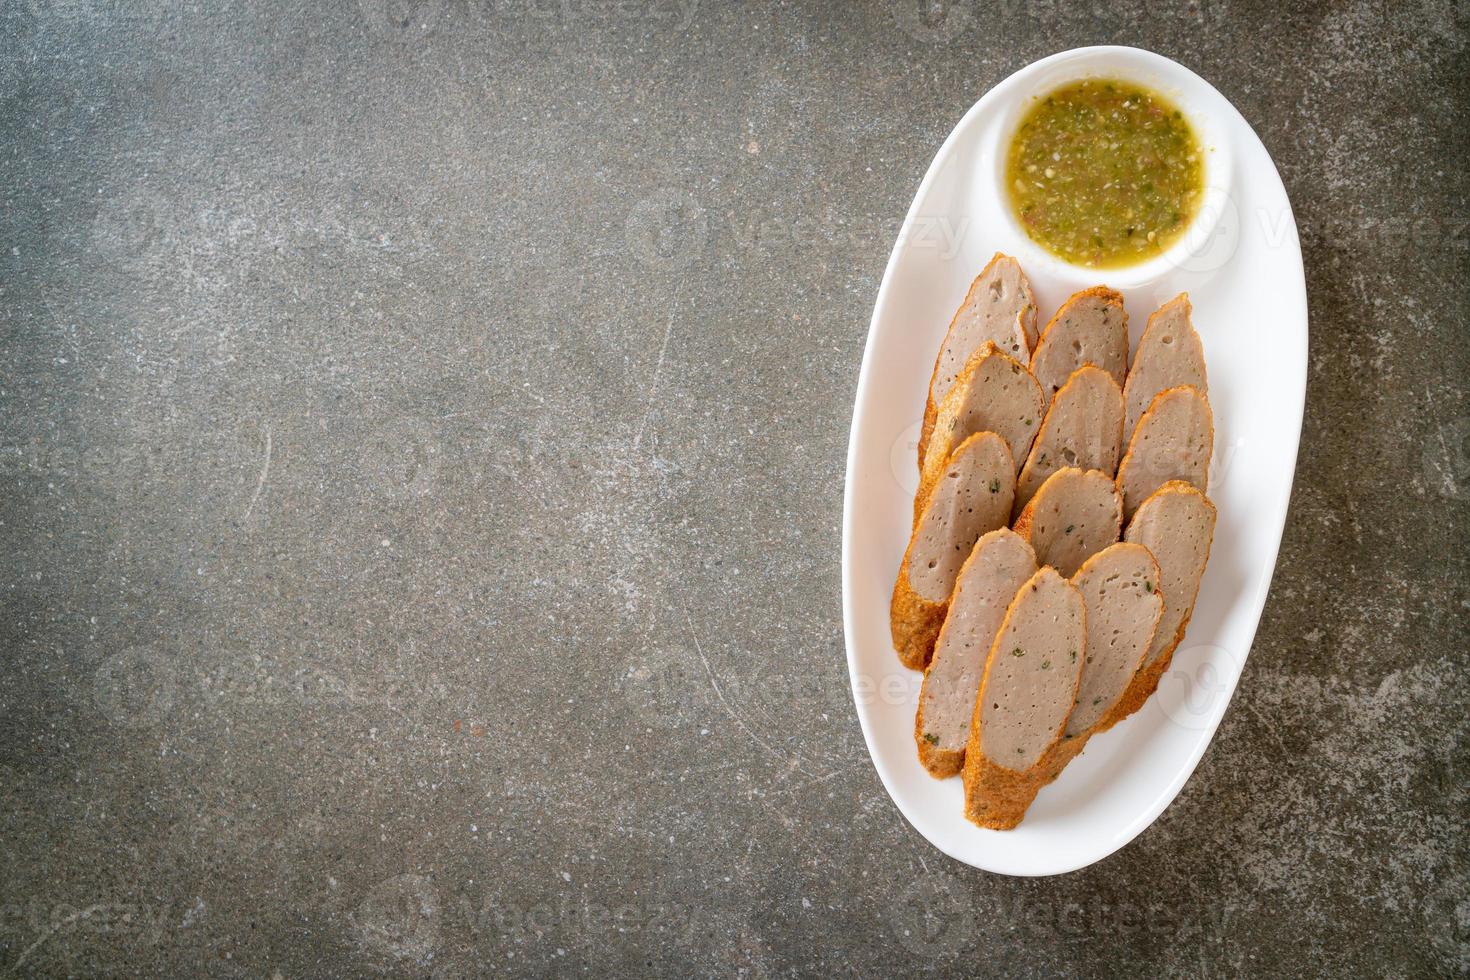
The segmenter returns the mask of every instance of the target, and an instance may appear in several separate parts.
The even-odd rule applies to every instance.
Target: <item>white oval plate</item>
[[[1030,65],[1000,83],[971,108],[938,152],[910,208],[878,293],[859,380],[846,475],[843,551],[844,622],[849,670],[862,728],[878,774],[902,813],[924,837],[948,855],[975,867],[1012,875],[1061,874],[1096,862],[1129,842],[1162,813],[1192,773],[1223,716],[1246,659],[1268,591],[1288,506],[1304,404],[1308,329],[1305,283],[1296,227],[1282,182],[1264,146],[1237,110],[1208,83],[1168,58],[1130,47],[1092,47],[1063,52]],[[1206,355],[1217,436],[1208,492],[1219,510],[1213,550],[1190,627],[1155,698],[1138,714],[1096,739],[1056,782],[1042,790],[1019,828],[1005,833],[981,829],[963,819],[961,779],[933,780],[918,762],[912,728],[921,676],[900,666],[891,643],[888,614],[892,587],[909,536],[916,471],[916,439],[934,359],[948,324],[971,282],[996,250],[1017,256],[1032,282],[1044,322],[1076,290],[1105,281],[1123,290],[1134,345],[1150,312],[1181,291],[1188,290]],[[1191,256],[1151,281],[1135,282],[1120,274],[1090,273],[1047,259],[1017,228],[1000,201],[997,161],[1006,130],[1027,98],[1083,74],[1135,79],[1171,97],[1194,119],[1212,154],[1228,154],[1212,172],[1228,178],[1222,211],[1201,224],[1212,229]]]

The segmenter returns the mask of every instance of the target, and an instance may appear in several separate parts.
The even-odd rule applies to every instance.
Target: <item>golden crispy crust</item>
[[[1102,299],[1107,305],[1116,307],[1122,315],[1126,341],[1127,315],[1122,294],[1106,285],[1099,285],[1081,290],[1068,297],[1048,321],[1032,351],[1032,361],[1034,362],[1048,342],[1048,338],[1053,328],[1073,305],[1088,297],[1096,297]],[[1124,350],[1124,369],[1126,377],[1128,351]]]
[[[928,665],[948,608],[948,600],[942,603],[931,603],[918,596],[910,586],[908,577],[909,555],[906,551],[895,585],[890,608],[890,617],[892,641],[900,661],[904,666],[914,670],[922,670]],[[911,538],[909,549],[914,545]]]
[[[1127,448],[1118,467],[1116,479],[1120,494],[1125,495],[1125,517],[1130,519],[1137,508],[1131,513],[1126,511],[1128,502],[1123,487],[1125,474],[1138,446],[1139,438],[1151,416],[1164,398],[1185,389],[1194,390],[1204,404],[1208,433],[1206,441],[1210,451],[1205,460],[1204,486],[1197,487],[1202,493],[1208,490],[1208,471],[1212,460],[1215,435],[1213,419],[1213,409],[1205,392],[1192,385],[1179,385],[1162,390],[1156,394],[1140,417],[1129,439]],[[1155,493],[1172,483],[1180,483],[1187,486],[1194,486],[1187,481],[1171,480],[1155,489]]]
[[[1008,830],[1017,827],[1045,781],[1040,778],[1039,765],[1026,772],[1016,772],[995,764],[978,751],[967,751],[964,764],[965,804],[965,817],[980,827],[997,830]]]
[[[931,395],[928,395],[919,438],[916,465],[922,474],[923,461],[933,430],[937,417],[937,407]]]
[[[924,669],[925,676],[916,713],[914,735],[921,763],[933,777],[943,779],[959,774],[962,770],[967,748],[945,749],[925,740],[925,729],[923,713],[924,701],[923,691],[929,680],[929,671],[932,667],[932,659]],[[978,542],[956,576],[957,583],[963,580],[971,562],[981,548]],[[949,625],[948,610],[947,606],[945,618],[931,650],[937,647]],[[996,532],[987,532],[985,537]]]
[[[1204,360],[1203,343],[1192,323],[1192,306],[1187,292],[1182,292],[1150,314],[1138,343],[1133,349],[1123,390],[1125,413],[1125,430],[1131,438],[1141,419],[1143,411],[1136,413],[1133,407],[1133,387],[1142,383],[1143,374],[1139,369],[1139,359],[1159,322],[1172,315],[1176,308],[1182,306],[1185,320],[1195,343],[1200,343],[1200,364],[1203,374],[1198,384],[1171,385],[1171,387],[1191,386],[1198,387],[1202,395],[1208,396],[1208,372]],[[1160,392],[1155,392],[1141,408],[1146,411]]]
[[[1025,377],[1029,378],[1039,394],[1041,388],[1028,369],[996,346],[993,342],[987,341],[973,354],[941,405],[936,419],[952,419],[958,415],[971,379],[985,358],[994,355],[1012,362]],[[940,451],[933,453],[929,459],[925,459],[926,440],[920,447],[920,478],[919,489],[915,502],[915,526],[922,514],[921,499],[927,506],[927,496],[940,478],[952,453],[958,451],[958,446],[939,446]],[[1007,449],[1014,449],[1007,441]]]
[[[949,606],[949,596],[942,603],[932,603],[919,596],[911,587],[908,573],[912,550],[917,539],[923,515],[932,502],[936,480],[921,488],[916,498],[916,513],[910,539],[895,584],[890,606],[890,627],[893,644],[901,662],[910,669],[924,670],[929,663]],[[953,450],[946,464],[970,445],[990,433],[974,433]]]
[[[966,818],[981,827],[999,830],[1012,829],[1018,825],[1040,789],[1056,777],[1046,766],[1048,757],[1055,749],[1066,728],[1066,716],[1062,719],[1049,744],[1032,767],[1023,771],[1012,770],[991,761],[980,748],[981,731],[980,710],[986,698],[992,670],[997,658],[997,647],[1007,630],[1018,603],[1013,599],[999,628],[988,655],[972,718],[969,739],[964,756],[963,773]],[[1017,591],[1018,599],[1041,576],[1053,570],[1044,566]],[[1073,701],[1080,682],[1081,668],[1080,663],[1073,684]],[[1085,604],[1082,608],[1082,629],[1085,637],[1086,613]]]
[[[1037,500],[1041,495],[1041,487],[1038,490],[1023,508],[1021,512],[1013,523],[1012,530],[1028,543],[1034,545],[1031,536],[1032,527],[1034,522],[1035,506]],[[1070,467],[1065,469],[1075,469]]]
[[[915,718],[914,736],[921,763],[934,778],[947,778],[961,772],[965,749],[945,749],[931,743],[925,739],[923,686],[921,692]],[[949,621],[946,608],[946,616],[930,652],[942,638]],[[965,571],[974,555],[973,551],[956,577],[957,582],[963,578]],[[932,660],[925,668],[924,684],[928,683],[928,675],[932,665]]]
[[[1105,726],[1098,730],[1103,730],[1127,718],[1140,709],[1157,690],[1162,678],[1171,666],[1172,656],[1182,641],[1187,630],[1193,611],[1191,606],[1170,643],[1152,664],[1142,666],[1114,707],[1099,724]]]
[[[926,398],[926,405],[918,445],[916,464],[922,474],[924,457],[937,419],[938,408],[930,393]],[[930,389],[932,393],[932,379]]]
[[[1041,767],[1046,771],[1045,783],[1049,784],[1057,778],[1069,763],[1082,753],[1088,740],[1095,734],[1105,729],[1095,726],[1094,728],[1078,736],[1070,738],[1063,738],[1051,748],[1041,762]]]
[[[1138,711],[1157,690],[1160,681],[1171,665],[1173,654],[1185,636],[1198,595],[1197,591],[1178,628],[1168,645],[1152,664],[1143,665],[1114,707],[1099,724],[1099,730],[1105,730]],[[1208,496],[1188,482],[1175,480],[1161,485],[1149,499],[1164,493],[1182,492],[1199,496],[1213,514],[1215,509]],[[1212,520],[1210,538],[1206,543],[1204,559],[1207,565],[1213,542],[1214,523]],[[1146,499],[1139,510],[1148,504]]]
[[[1081,753],[1091,738],[1106,731],[1128,715],[1118,713],[1120,707],[1132,692],[1132,680],[1110,710],[1089,728],[1078,735],[1070,738],[1063,737],[1042,760],[1048,772],[1047,783],[1055,780],[1066,766]],[[1152,643],[1153,638],[1163,614],[1163,608],[1161,603],[1144,646],[1145,656]],[[1093,561],[1101,558],[1104,552],[1099,552],[1086,560],[1072,579],[1074,583],[1086,571]],[[1161,574],[1151,553],[1148,553],[1154,572],[1154,581],[1159,581]],[[1159,658],[1166,662],[1172,655],[1172,647]],[[1140,667],[1139,674],[1148,668]],[[1154,682],[1156,688],[1157,677]]]
[[[1100,724],[1104,723],[1109,727],[1127,718],[1140,709],[1157,690],[1160,681],[1171,665],[1173,653],[1180,642],[1177,637],[1164,651],[1153,664],[1141,667],[1126,690]]]
[[[1046,438],[1050,435],[1052,426],[1055,420],[1053,411],[1074,383],[1080,385],[1084,382],[1087,370],[1100,371],[1111,380],[1112,376],[1098,366],[1091,364],[1086,364],[1071,373],[1046,406],[1046,410],[1027,458],[1018,475],[1016,498],[1019,503],[1021,495],[1021,482],[1031,471],[1030,466],[1039,446],[1043,445]],[[1119,414],[1114,442],[1121,451],[1123,422],[1125,412],[1120,389],[1116,388],[1116,381],[1113,389],[1119,392],[1117,402]],[[1111,478],[1116,479],[1117,466],[1111,470],[1101,469]],[[1037,493],[1033,493],[1030,499],[1034,499]]]
[[[1049,320],[1041,332],[1036,348],[1039,351],[1051,329],[1071,306],[1087,297],[1097,297],[1103,299],[1107,304],[1118,307],[1126,316],[1126,312],[1123,308],[1123,297],[1121,293],[1103,284],[1080,290],[1068,297]]]
[[[1187,291],[1183,291],[1164,303],[1149,315],[1137,346],[1133,351],[1129,363],[1129,375],[1131,376],[1136,362],[1136,358],[1143,345],[1143,338],[1149,334],[1156,322],[1171,312],[1173,308],[1181,304],[1185,307],[1186,318],[1192,318],[1192,305]]]
[[[934,379],[938,376],[945,343],[948,339],[960,314],[969,304],[970,298],[981,281],[997,262],[1013,258],[998,251],[976,277],[967,291],[965,298],[955,312],[936,356],[930,383],[926,391],[926,404],[918,446],[918,465],[922,468],[924,458],[938,415],[938,406],[933,398]],[[1027,320],[1023,311],[1022,324],[1029,349],[1027,358],[1037,345],[1034,326],[1036,306],[1034,295],[1023,271],[1020,280],[1026,296],[1026,308],[1031,312],[1030,329],[1026,328]]]
[[[944,779],[959,774],[962,770],[965,757],[965,749],[945,749],[929,743],[923,738],[922,723],[922,702],[920,711],[916,713],[915,736],[920,762],[933,778]]]

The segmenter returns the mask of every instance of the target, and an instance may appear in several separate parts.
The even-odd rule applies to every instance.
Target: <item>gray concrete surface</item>
[[[1470,412],[1467,402],[1467,8],[1447,2],[958,3],[922,14],[917,3],[499,0],[198,3],[169,0],[6,0],[1,4],[0,477],[0,649],[0,975],[437,976],[1461,974],[1470,969],[1466,667]],[[1237,699],[1195,777],[1154,827],[1111,859],[1060,880],[1004,880],[944,859],[904,823],[869,765],[847,689],[839,608],[839,522],[847,428],[867,321],[896,226],[938,144],[973,100],[1008,73],[1052,51],[1091,42],[1136,42],[1195,67],[1238,105],[1275,155],[1303,226],[1314,331],[1303,452],[1275,585]]]

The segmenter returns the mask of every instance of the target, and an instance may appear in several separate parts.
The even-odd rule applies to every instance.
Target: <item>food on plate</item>
[[[1163,611],[1160,568],[1149,550],[1138,543],[1118,542],[1094,555],[1084,563],[1072,580],[1082,596],[1086,614],[1086,642],[1077,701],[1068,719],[1063,737],[1050,756],[1050,767],[1056,774],[1081,752],[1092,735],[1105,731],[1119,719],[1114,712],[1148,652]]]
[[[965,814],[973,822],[992,829],[1011,829],[1018,824],[1040,788],[1050,779],[1042,759],[1060,738],[1076,698],[1085,642],[1086,616],[1082,594],[1053,568],[1043,567],[1023,585],[1010,604],[990,650],[975,707],[963,767]]]
[[[1098,286],[1080,291],[1069,298],[1046,325],[1031,360],[1030,369],[1042,387],[1044,397],[1049,402],[1077,369],[1087,364],[1096,365],[1108,373],[1120,388],[1124,385],[1128,366],[1127,316],[1121,294],[1105,286]]]
[[[1038,570],[1032,547],[1012,531],[1001,527],[982,536],[959,573],[946,618],[922,685],[915,725],[915,738],[921,763],[937,779],[952,776],[961,771],[977,695],[993,641],[1010,603],[1020,589]]]
[[[1125,417],[1125,437],[1131,436],[1139,419],[1158,393],[1169,388],[1188,385],[1196,388],[1205,396],[1209,395],[1203,347],[1191,321],[1191,306],[1187,294],[1182,293],[1162,306],[1149,318],[1134,355],[1124,388]]]
[[[922,669],[929,660],[961,567],[970,556],[977,540],[985,533],[1006,526],[1012,512],[1015,479],[1012,453],[1002,437],[989,431],[972,434],[951,455],[928,491],[895,584],[891,604],[891,633],[900,660],[911,669]]]
[[[1137,264],[1160,255],[1180,238],[1198,213],[1204,190],[1204,154],[1190,124],[1179,109],[1162,96],[1129,82],[1110,79],[1083,79],[1037,97],[1015,130],[1007,152],[1005,180],[1011,207],[1022,227],[1040,246],[1069,262],[1095,268],[1116,268]]]
[[[899,662],[925,671],[913,728],[918,760],[937,779],[963,774],[966,818],[983,827],[1008,830],[1019,824],[1036,795],[1097,735],[1135,712],[1154,693],[1188,624],[1210,551],[1215,509],[1204,493],[1214,438],[1202,343],[1193,327],[1187,293],[1177,296],[1151,315],[1130,364],[1123,297],[1103,285],[1077,292],[1054,314],[1037,343],[1032,291],[1016,261],[999,253],[976,279],[944,340],[931,382],[919,450],[920,477],[911,536],[894,585],[889,616]]]
[[[1010,448],[1016,473],[1020,470],[1042,421],[1040,387],[1026,368],[991,344],[987,344],[971,361],[941,404],[920,470],[919,496],[924,496],[932,485],[953,447],[976,432],[992,431],[1004,438]]]
[[[1037,307],[1028,281],[1014,258],[998,252],[974,280],[962,304],[954,315],[937,356],[929,388],[919,443],[919,460],[923,462],[940,405],[977,353],[988,343],[992,343],[1022,364],[1028,363],[1036,341]]]
[[[1124,533],[1124,541],[1145,546],[1158,562],[1164,606],[1162,616],[1142,665],[1116,709],[1116,721],[1136,711],[1156,690],[1161,676],[1168,669],[1174,650],[1182,640],[1193,611],[1199,587],[1210,554],[1216,518],[1215,507],[1202,491],[1186,482],[1178,481],[1163,485],[1139,507]]]
[[[1207,398],[1193,386],[1169,388],[1156,396],[1134,430],[1125,456],[1118,470],[1117,483],[1123,495],[1125,515],[1131,518],[1142,502],[1161,486],[1177,479],[1207,491],[1207,480],[1214,439],[1212,412]]]
[[[1087,559],[1118,540],[1123,514],[1123,503],[1113,479],[1103,471],[1066,467],[1050,476],[1020,513],[1013,530],[1031,544],[1041,565],[1053,567],[1065,577],[1073,576]]]
[[[1018,511],[1027,504],[1047,478],[1060,469],[1070,467],[1101,471],[1110,476],[1116,473],[1122,448],[1123,404],[1121,390],[1110,374],[1099,367],[1087,365],[1075,371],[1053,399],[1018,480],[1015,506]]]

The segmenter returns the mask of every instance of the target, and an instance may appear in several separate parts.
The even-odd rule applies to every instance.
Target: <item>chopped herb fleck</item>
[[[1068,525],[1065,529],[1064,533],[1068,534],[1072,533],[1075,529],[1075,525]]]
[[[1070,653],[1070,660],[1073,664],[1077,661],[1077,651],[1073,649]]]
[[[937,745],[939,740],[937,736],[931,733],[926,733],[924,736],[925,741],[929,742],[930,744]]]
[[[1012,650],[1012,655],[1016,657],[1020,657],[1024,656],[1024,652],[1022,648],[1017,647]]]
[[[1043,661],[1041,665],[1041,669],[1045,670],[1049,669],[1051,665],[1051,661],[1048,659]]]
[[[1100,696],[1094,698],[1092,702],[1092,706],[1096,706],[1102,702],[1103,698]]]
[[[994,479],[990,482],[989,489],[992,494],[998,493],[1000,488],[1000,484],[998,479]]]
[[[1145,589],[1147,593],[1152,594],[1153,590],[1153,586],[1151,581],[1145,580],[1144,585]]]

